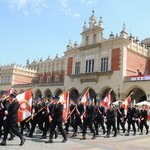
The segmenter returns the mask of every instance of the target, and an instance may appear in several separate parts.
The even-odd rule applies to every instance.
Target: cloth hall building
[[[140,42],[136,36],[136,38],[126,32],[126,28],[124,23],[122,30],[119,35],[114,35],[112,31],[107,40],[103,35],[104,31],[102,17],[97,20],[95,16],[93,11],[91,16],[89,19],[89,24],[84,23],[83,30],[81,34],[82,40],[80,44],[74,43],[76,44],[72,44],[70,39],[68,46],[64,52],[64,56],[59,58],[58,55],[53,59],[49,57],[45,60],[35,60],[30,64],[28,59],[25,67],[24,67],[13,64],[9,65],[1,66],[0,75],[0,90],[7,89],[11,87],[15,88],[18,91],[27,89],[33,87],[33,96],[35,97],[39,96],[43,97],[45,96],[49,97],[52,95],[57,95],[61,94],[63,90],[70,90],[70,98],[76,99],[78,96],[82,96],[85,91],[89,88],[90,97],[95,99],[104,98],[107,93],[112,89],[111,95],[113,101],[120,99],[124,100],[131,92],[133,92],[132,99],[138,102],[146,100],[150,101],[150,39],[148,38]]]

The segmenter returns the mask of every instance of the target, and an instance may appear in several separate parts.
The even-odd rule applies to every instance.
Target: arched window
[[[95,44],[97,40],[97,36],[98,35],[94,34],[93,39],[93,44]]]
[[[87,36],[86,39],[86,45],[90,44],[89,43],[89,36]]]

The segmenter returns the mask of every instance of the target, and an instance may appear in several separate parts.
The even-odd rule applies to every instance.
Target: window
[[[89,43],[89,37],[87,35],[86,40],[86,45],[90,44]]]
[[[101,58],[101,72],[105,72],[108,71],[108,57],[104,58]]]
[[[97,40],[97,36],[98,35],[94,34],[93,39],[93,44],[95,44]]]
[[[50,82],[51,81],[50,76],[47,76],[47,82]]]
[[[92,60],[86,60],[86,68],[85,72],[88,73],[90,73],[94,71],[94,59],[90,59]]]
[[[43,81],[43,77],[40,77],[40,83],[44,82]]]
[[[55,82],[59,82],[60,80],[59,76],[57,74],[55,77]]]
[[[75,74],[79,74],[80,72],[80,62],[76,62],[75,65]]]

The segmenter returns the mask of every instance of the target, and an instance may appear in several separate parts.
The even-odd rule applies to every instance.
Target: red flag
[[[67,121],[69,110],[69,91],[65,91],[58,97],[60,97],[59,102],[63,104],[63,119],[66,123]]]
[[[129,95],[123,102],[123,104],[122,104],[125,110],[125,114],[127,114],[127,110],[130,102],[131,102],[131,95]]]
[[[18,111],[18,122],[20,122],[27,118],[27,117],[31,116],[32,106],[32,92],[33,91],[30,90],[26,91],[22,93],[17,95],[16,99],[19,101],[20,107]]]
[[[111,102],[112,102],[111,98],[111,94],[112,88],[107,94],[103,100],[102,99],[102,104],[107,110],[109,107]]]
[[[9,88],[7,91],[9,96],[13,91],[14,93],[14,89],[12,88]]]
[[[87,104],[88,99],[90,98],[89,89],[87,89],[87,90],[84,94],[81,99],[81,104],[82,102],[85,107]]]

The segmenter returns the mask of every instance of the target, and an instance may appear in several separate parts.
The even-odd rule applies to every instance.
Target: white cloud
[[[62,7],[62,11],[67,15],[69,15],[75,17],[80,17],[82,16],[78,13],[73,11],[69,4],[70,0],[59,0],[60,3]]]
[[[87,3],[85,4],[93,5],[97,3],[97,0],[79,0],[83,3]]]
[[[46,1],[48,0],[0,0],[8,4],[9,8],[15,10],[15,9],[20,11],[24,13],[26,15],[28,15],[33,12],[36,13],[38,13],[38,15],[45,6],[46,8]]]

